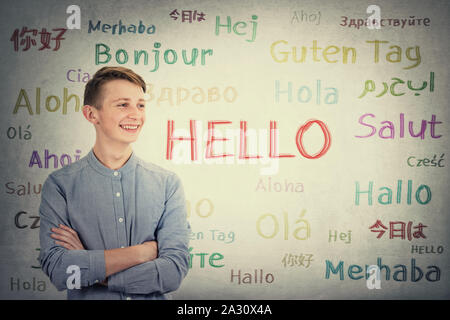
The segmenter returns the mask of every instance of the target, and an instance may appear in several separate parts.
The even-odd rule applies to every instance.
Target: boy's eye
[[[122,104],[117,105],[120,107],[126,107],[126,103],[124,103]]]
[[[145,105],[143,104],[138,105],[139,108],[145,108]]]

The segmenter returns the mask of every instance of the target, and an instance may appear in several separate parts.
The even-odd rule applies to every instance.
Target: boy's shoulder
[[[165,177],[170,176],[177,176],[174,172],[155,164],[152,162],[144,160],[136,156],[136,160],[137,166],[141,168],[146,172],[153,174],[154,174]]]

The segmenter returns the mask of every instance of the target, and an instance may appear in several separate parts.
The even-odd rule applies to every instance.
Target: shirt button
[[[116,195],[116,197],[120,197],[121,193],[120,195],[120,192],[117,192]]]
[[[118,176],[119,173],[116,171],[112,174],[114,174],[114,176]]]
[[[126,297],[126,300],[132,300],[131,297]]]
[[[99,281],[100,280],[95,280],[94,283],[98,283]]]
[[[123,222],[123,218],[121,217],[117,220],[121,223]]]

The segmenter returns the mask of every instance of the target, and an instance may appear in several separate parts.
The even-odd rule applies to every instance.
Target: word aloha
[[[385,82],[382,83],[384,88],[376,97],[378,98],[384,95],[389,91],[392,96],[403,96],[406,92],[396,92],[395,86],[405,84],[405,81],[397,77],[393,77],[394,82],[390,86]],[[407,88],[413,91],[415,96],[419,96],[421,93],[420,91],[425,89],[428,85],[427,81],[423,81],[422,85],[419,87],[413,87],[411,80],[407,80]],[[369,92],[375,92],[375,82],[372,80],[366,80],[363,93],[357,98],[362,98]],[[429,91],[434,93],[434,72],[430,72]]]
[[[417,239],[422,238],[426,239],[427,237],[423,234],[423,229],[427,227],[421,223],[413,227],[413,228],[418,230],[412,233],[412,229],[413,221],[409,221],[407,226],[405,222],[397,221],[389,221],[389,239],[398,238],[405,239],[405,232],[406,230],[408,240],[411,241],[413,237]],[[378,233],[377,239],[380,239],[388,229],[381,221],[377,219],[375,224],[374,224],[368,228],[373,232]]]
[[[312,261],[315,261],[312,259],[313,255],[314,254],[304,254],[302,253],[298,255],[294,255],[290,253],[286,253],[282,259],[282,263],[284,267],[292,267],[294,266],[303,267],[306,269],[310,267]]]
[[[19,29],[15,29],[10,39],[13,43],[14,51],[18,52],[20,47],[24,51],[28,51],[32,47],[37,46],[36,36],[40,35],[39,40],[42,46],[37,50],[40,51],[47,49],[51,49],[51,40],[55,40],[54,41],[53,51],[58,51],[60,47],[61,41],[66,39],[62,37],[67,30],[66,28],[56,28],[51,30],[57,32],[56,36],[52,38],[52,33],[48,32],[46,28],[42,28],[40,32],[36,29],[29,29],[25,25],[19,32]]]
[[[192,23],[192,21],[195,21],[200,22],[205,21],[205,18],[206,14],[202,12],[197,12],[197,10],[191,11],[193,10],[182,10],[181,13],[181,22],[186,22]],[[173,20],[177,20],[179,18],[180,14],[177,9],[174,9],[169,15]]]

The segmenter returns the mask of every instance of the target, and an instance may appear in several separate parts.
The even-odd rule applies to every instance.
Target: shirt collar
[[[88,163],[97,171],[101,174],[107,176],[114,176],[118,175],[113,173],[117,172],[123,174],[131,170],[135,167],[137,160],[137,159],[134,152],[133,151],[131,155],[125,164],[120,168],[115,170],[108,168],[101,163],[94,154],[93,149],[91,149],[87,156]]]

